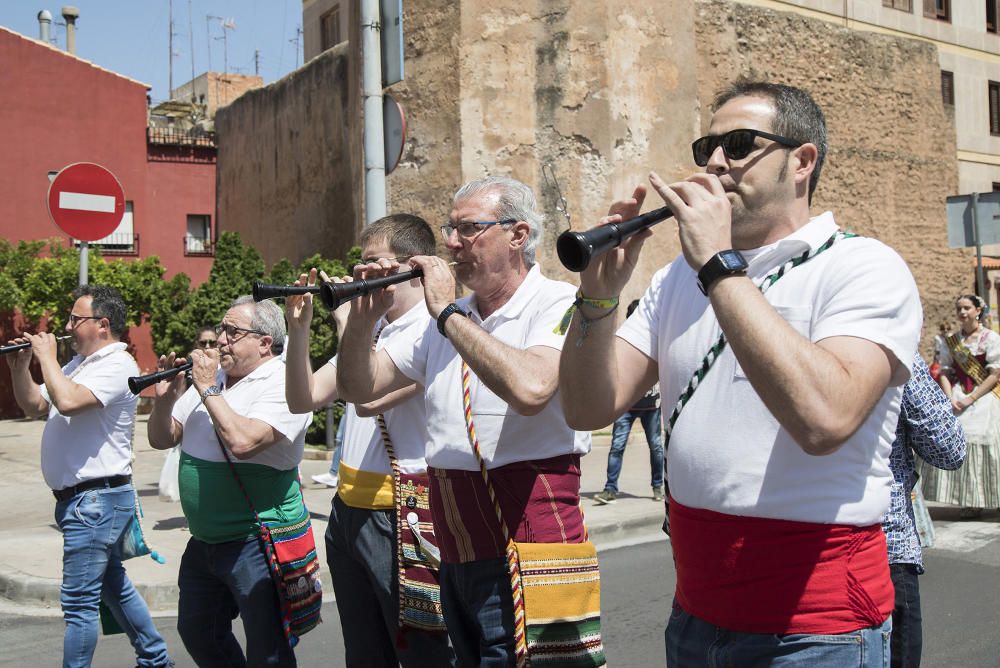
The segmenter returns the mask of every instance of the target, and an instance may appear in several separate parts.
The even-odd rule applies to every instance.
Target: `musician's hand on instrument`
[[[593,258],[588,266],[580,275],[582,293],[593,300],[618,297],[628,282],[635,267],[642,247],[646,239],[653,234],[648,227],[629,237],[621,245]],[[599,225],[622,222],[638,215],[646,195],[645,185],[640,185],[635,188],[631,198],[615,201],[609,208],[609,214],[600,220]]]
[[[219,367],[219,357],[215,350],[204,350],[196,349],[190,353],[189,358],[193,365],[191,371],[192,380],[195,387],[199,393],[203,391],[207,388],[217,383],[217,375]]]
[[[651,173],[650,182],[673,212],[678,224],[680,240],[685,259],[695,271],[699,271],[716,253],[733,248],[732,237],[732,207],[725,189],[716,174],[698,173],[681,182],[667,184],[656,173]]]
[[[15,372],[22,372],[28,369],[33,355],[32,347],[29,347],[4,355],[3,356],[11,370]],[[15,345],[19,344],[30,343],[28,338],[22,336],[8,341],[6,345]]]
[[[41,364],[45,359],[57,363],[57,339],[52,333],[42,332],[37,334],[26,336],[32,345],[31,350]]]
[[[413,267],[421,269],[423,273],[421,280],[424,288],[425,302],[431,316],[436,319],[444,308],[455,301],[455,279],[448,265],[442,258],[435,256],[416,256],[410,259],[410,263]]]
[[[285,298],[286,318],[289,329],[308,329],[313,315],[313,293],[298,295],[290,295]],[[313,267],[308,274],[302,273],[294,283],[295,286],[316,285],[317,270]]]
[[[165,397],[171,401],[176,401],[186,390],[185,373],[178,373],[173,378],[162,380],[155,384],[154,388],[155,398],[160,399]],[[172,352],[167,355],[161,355],[158,359],[157,370],[160,371],[171,369],[186,362],[183,358],[178,359],[175,353]]]
[[[391,308],[394,302],[395,285],[391,285],[384,288],[374,290],[350,300],[350,315],[352,319],[356,315],[364,321],[373,324]],[[358,280],[379,278],[397,273],[399,264],[395,259],[379,258],[378,260],[364,264],[359,264],[354,267],[353,280]]]

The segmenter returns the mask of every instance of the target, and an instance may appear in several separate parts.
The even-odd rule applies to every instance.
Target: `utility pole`
[[[174,52],[173,47],[174,27],[172,9],[172,0],[169,0],[168,4],[169,18],[168,23],[169,27],[168,48],[169,52],[168,63],[168,99],[172,99],[173,87],[173,64]]]
[[[365,225],[370,224],[386,215],[386,198],[383,111],[380,8],[379,0],[361,0],[361,27],[362,83],[364,123],[363,143],[365,167]]]
[[[260,67],[259,69],[260,61],[260,49],[255,49],[254,61],[255,65],[254,64],[255,70],[255,75],[258,76],[260,75]]]
[[[195,74],[194,51],[193,21],[192,16],[192,0],[188,0],[189,10],[189,37],[190,49],[191,71],[191,102],[194,103],[196,99],[194,84]]]

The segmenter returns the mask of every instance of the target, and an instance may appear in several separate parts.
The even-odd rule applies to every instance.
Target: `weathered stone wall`
[[[968,264],[964,251],[948,249],[944,202],[947,195],[956,192],[958,179],[954,128],[943,107],[939,89],[940,71],[936,50],[928,43],[850,30],[801,16],[717,0],[699,0],[695,5],[698,49],[699,97],[703,101],[702,128],[708,127],[712,95],[737,75],[752,75],[807,88],[824,110],[828,125],[830,150],[813,200],[813,212],[832,210],[843,227],[880,239],[901,253],[916,278],[924,306],[924,353],[939,321],[952,319],[954,296],[968,288]]]
[[[317,252],[329,257],[343,257],[355,241],[362,209],[361,182],[361,135],[355,96],[352,91],[347,43],[326,51],[300,69],[266,88],[250,91],[230,105],[220,109],[215,120],[219,141],[217,173],[218,203],[218,229],[238,231],[244,240],[259,250],[268,266],[283,257],[295,262]]]

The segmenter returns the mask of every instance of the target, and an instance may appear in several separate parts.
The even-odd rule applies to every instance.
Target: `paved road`
[[[1000,546],[995,531],[981,529],[974,523],[967,531],[951,529],[956,536],[966,533],[965,550],[931,549],[926,555],[927,573],[921,580],[925,631],[924,667],[996,668],[1000,663]],[[668,542],[659,541],[601,551],[603,625],[609,665],[620,667],[663,666],[663,629],[674,583]],[[0,614],[0,665],[54,665],[61,651],[62,623],[59,618],[42,618]],[[343,648],[335,602],[324,605],[325,624],[304,638],[297,653],[304,668],[343,666]],[[123,635],[101,639],[94,662],[95,668],[114,668],[129,666],[133,655]],[[173,651],[178,668],[186,668],[195,665],[184,652],[176,633],[174,617],[160,617],[157,621]],[[946,548],[959,544],[945,535]]]

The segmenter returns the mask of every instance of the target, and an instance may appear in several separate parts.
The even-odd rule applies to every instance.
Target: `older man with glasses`
[[[246,665],[248,655],[252,665],[295,666],[295,656],[283,633],[277,593],[257,536],[254,513],[263,521],[286,522],[305,515],[297,474],[310,414],[293,414],[285,403],[284,364],[280,357],[286,337],[283,311],[270,301],[255,303],[249,295],[235,300],[217,327],[218,348],[197,348],[191,352],[193,386],[186,390],[182,375],[158,383],[147,434],[152,447],[163,450],[181,444],[179,481],[181,505],[192,533],[179,569],[178,629],[187,650],[198,665]],[[232,632],[231,622],[238,615],[242,617],[247,640],[246,657]],[[172,368],[177,360],[174,352],[159,359],[160,369]]]
[[[445,259],[418,255],[409,262],[423,271],[424,302],[431,318],[416,341],[393,341],[372,352],[369,333],[392,301],[382,292],[354,301],[341,344],[338,385],[347,400],[362,402],[416,382],[424,387],[428,435],[426,457],[431,486],[431,506],[441,549],[441,596],[445,619],[460,665],[513,665],[515,658],[515,620],[503,533],[470,441],[473,432],[509,530],[515,540],[548,543],[582,543],[587,538],[579,505],[580,457],[590,450],[590,435],[567,427],[556,395],[558,358],[563,339],[557,326],[573,299],[575,287],[544,277],[534,259],[543,221],[530,187],[509,177],[491,177],[467,183],[455,195],[448,223],[441,228],[458,281],[473,293],[456,301],[456,284]],[[355,268],[355,279],[395,272],[398,263],[385,259]]]
[[[881,242],[842,233],[830,212],[812,216],[810,203],[827,150],[825,119],[807,91],[768,82],[738,81],[717,96],[708,134],[693,143],[693,159],[704,170],[672,185],[652,174],[651,185],[675,214],[683,254],[656,273],[637,310],[616,333],[607,313],[627,284],[649,232],[640,233],[590,264],[581,275],[581,307],[573,318],[561,362],[560,387],[568,421],[577,428],[598,428],[621,414],[658,380],[671,414],[666,420],[669,521],[677,584],[666,634],[666,663],[671,666],[736,665],[887,666],[893,595],[881,518],[888,508],[892,481],[889,459],[903,385],[909,376],[919,338],[922,315],[917,288],[904,261]],[[615,203],[605,224],[637,215],[646,191],[640,185],[631,199]]]
[[[128,389],[126,379],[139,371],[121,338],[126,328],[126,307],[117,289],[92,284],[78,288],[66,328],[77,356],[60,369],[54,335],[45,333],[14,339],[18,343],[30,342],[31,347],[8,357],[16,402],[28,417],[49,416],[42,435],[41,456],[43,476],[56,498],[55,518],[64,540],[61,600],[65,623],[63,666],[90,666],[97,642],[100,601],[104,601],[132,642],[140,668],[171,665],[165,643],[153,624],[146,604],[130,581],[121,562],[121,545],[136,505],[131,473],[132,436],[137,398]],[[33,356],[39,362],[44,384],[35,384],[28,369]]]

